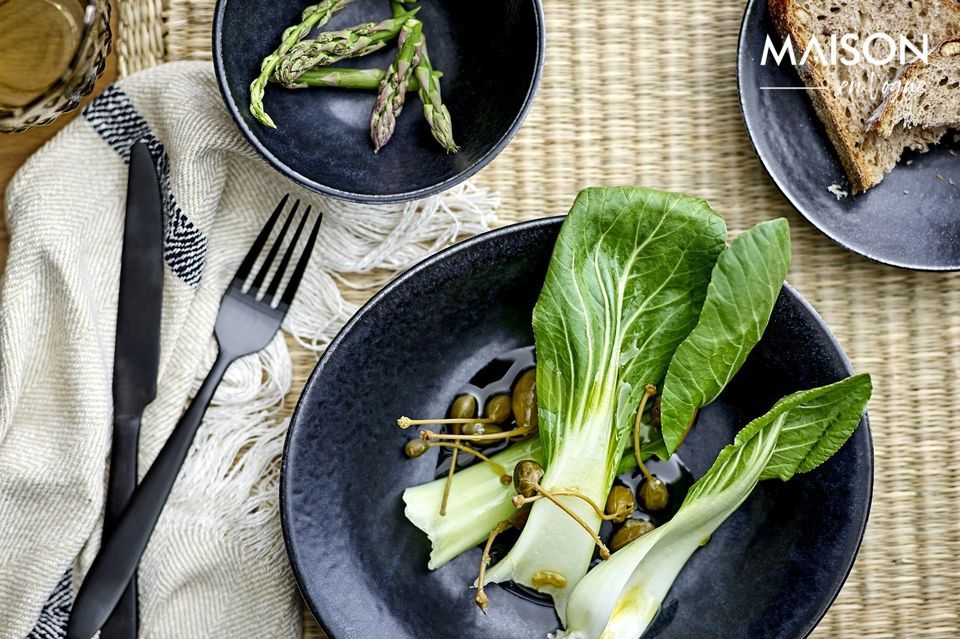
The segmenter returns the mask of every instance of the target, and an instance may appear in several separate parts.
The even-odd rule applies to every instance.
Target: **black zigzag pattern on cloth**
[[[44,605],[34,627],[25,639],[62,639],[66,636],[71,603],[72,570],[68,568]]]
[[[207,238],[193,224],[181,210],[172,192],[168,157],[162,144],[151,131],[147,122],[133,107],[125,93],[114,85],[107,89],[83,111],[83,117],[100,136],[128,163],[132,144],[143,140],[148,146],[159,176],[165,219],[164,257],[171,269],[188,285],[196,287],[201,280],[207,249]]]

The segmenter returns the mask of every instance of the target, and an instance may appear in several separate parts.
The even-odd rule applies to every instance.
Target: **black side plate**
[[[792,205],[819,230],[845,248],[882,263],[909,269],[940,271],[960,269],[960,158],[953,155],[960,147],[952,132],[948,132],[941,144],[925,154],[908,153],[884,180],[864,194],[839,199],[827,189],[834,183],[851,192],[840,161],[805,91],[781,89],[802,86],[802,82],[787,58],[780,66],[770,59],[761,66],[764,44],[768,33],[779,48],[780,41],[769,15],[767,0],[749,0],[742,23],[738,59],[738,77],[742,114],[751,140],[767,172]],[[761,87],[782,87],[778,91]]]

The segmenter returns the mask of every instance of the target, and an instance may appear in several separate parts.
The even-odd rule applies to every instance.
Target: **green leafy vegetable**
[[[473,548],[484,539],[499,522],[515,513],[516,509],[512,501],[516,493],[510,485],[505,486],[496,472],[490,472],[490,466],[479,463],[456,472],[451,492],[458,497],[449,501],[446,516],[439,516],[438,511],[444,488],[445,478],[440,478],[408,489],[402,494],[406,505],[405,516],[426,534],[433,545],[428,567],[433,571],[460,554]],[[519,460],[529,459],[539,462],[541,458],[541,447],[538,437],[514,445],[492,457],[492,461],[501,465],[510,474]],[[632,450],[621,458],[616,474],[621,475],[631,471],[639,465]],[[645,460],[653,455],[645,449],[641,456]]]
[[[766,414],[751,422],[740,431],[732,444],[722,450],[710,470],[693,485],[677,514],[666,524],[629,544],[589,572],[579,583],[572,595],[567,610],[566,631],[559,636],[571,639],[638,639],[656,615],[664,598],[688,559],[746,499],[760,480],[774,478],[788,480],[795,474],[812,470],[837,452],[855,430],[872,391],[869,375],[858,375],[827,386],[795,393],[781,400]]]
[[[450,492],[457,498],[450,500],[444,516],[439,515],[438,507],[444,491],[445,477],[405,490],[403,494],[406,518],[427,534],[432,546],[428,568],[432,570],[440,567],[458,555],[482,542],[498,523],[514,514],[516,510],[511,500],[516,494],[511,484],[502,484],[501,477],[486,464],[478,463],[455,473]],[[536,438],[514,445],[491,458],[511,474],[515,465],[525,459],[540,460],[540,444]]]
[[[714,268],[701,314],[695,328],[679,346],[669,366],[662,394],[662,433],[667,453],[671,454],[679,445],[697,410],[715,399],[738,371],[763,334],[779,295],[791,261],[789,225],[783,218],[759,224],[739,236],[720,256]]]
[[[540,431],[546,473],[541,483],[545,489],[577,490],[597,503],[604,502],[626,446],[645,385],[661,383],[674,351],[698,321],[711,270],[725,244],[724,220],[699,199],[633,187],[591,188],[580,193],[560,232],[533,319],[537,353],[537,384]],[[547,499],[534,502],[527,524],[510,553],[487,573],[487,582],[512,580],[551,594],[563,619],[566,598],[587,570],[593,551],[593,540],[575,521]],[[562,497],[563,503],[597,531],[601,520],[583,499]]]

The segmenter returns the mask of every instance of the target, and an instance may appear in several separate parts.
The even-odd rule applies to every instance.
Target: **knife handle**
[[[228,366],[236,358],[221,351],[211,370],[192,401],[130,499],[117,521],[112,533],[101,546],[80,588],[72,608],[68,626],[67,639],[90,639],[102,626],[121,598],[127,584],[133,575],[190,448],[208,405]]]
[[[115,416],[114,424],[103,534],[104,541],[109,538],[118,519],[127,504],[137,485],[137,467],[138,445],[141,417],[137,416]],[[133,574],[119,602],[102,629],[100,639],[136,639],[138,628],[138,611],[136,581],[136,573]]]

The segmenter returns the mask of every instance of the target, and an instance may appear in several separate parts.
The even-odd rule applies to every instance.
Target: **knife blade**
[[[159,361],[163,284],[163,214],[159,181],[149,149],[144,143],[138,142],[131,148],[121,264],[113,376],[114,423],[103,538],[107,539],[137,485],[137,460],[140,423],[143,410],[156,396]],[[136,639],[138,628],[136,577],[134,576],[101,633],[101,639]]]

